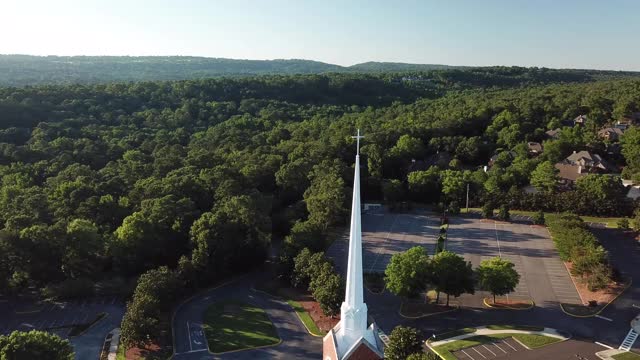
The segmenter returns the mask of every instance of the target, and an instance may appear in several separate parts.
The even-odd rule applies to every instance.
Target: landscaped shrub
[[[629,221],[627,218],[622,218],[617,221],[617,227],[621,229],[625,230],[629,229],[630,226]]]
[[[545,216],[543,211],[541,210],[537,212],[536,212],[533,217],[533,223],[537,225],[544,225],[545,223]]]
[[[575,215],[571,214],[565,214],[547,222],[550,231],[561,259],[572,263],[572,274],[582,278],[590,290],[596,290],[605,287],[609,282],[611,278],[611,270],[607,258],[607,253],[599,243],[596,238],[587,228],[582,219]]]
[[[494,208],[492,203],[488,202],[482,207],[482,217],[485,218],[492,218],[493,216],[493,212]]]
[[[506,204],[501,206],[500,207],[498,217],[501,220],[506,221],[510,220],[510,214],[508,206]]]

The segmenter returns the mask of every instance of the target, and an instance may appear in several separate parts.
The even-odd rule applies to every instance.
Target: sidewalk
[[[435,347],[449,343],[455,341],[473,337],[481,335],[488,335],[508,333],[541,335],[551,337],[558,338],[563,340],[567,340],[568,338],[560,334],[557,330],[550,328],[545,328],[541,331],[531,331],[521,330],[503,329],[495,330],[489,329],[483,326],[484,327],[477,327],[476,332],[472,333],[465,334],[457,336],[447,339],[439,341],[429,343],[429,347]]]

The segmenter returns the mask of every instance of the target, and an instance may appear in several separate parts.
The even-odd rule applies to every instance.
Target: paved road
[[[262,274],[252,274],[224,286],[203,292],[179,306],[172,322],[174,337],[175,354],[173,358],[177,360],[214,359],[269,359],[320,358],[322,351],[322,339],[310,336],[291,307],[286,303],[259,292],[251,290],[253,283],[262,279]],[[261,349],[250,350],[220,355],[213,355],[208,352],[206,341],[201,329],[203,313],[210,304],[230,299],[244,301],[254,304],[264,309],[275,325],[279,336],[284,341],[279,345]]]
[[[119,327],[124,313],[124,309],[122,306],[114,305],[110,305],[103,310],[108,313],[107,317],[103,319],[83,335],[71,339],[76,355],[76,360],[93,360],[98,359],[106,336],[111,330]]]

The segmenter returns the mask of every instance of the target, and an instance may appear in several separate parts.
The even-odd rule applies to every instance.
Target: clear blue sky
[[[346,65],[369,61],[385,61],[461,65],[512,65],[629,70],[640,70],[640,0],[442,0],[438,1],[424,0],[341,0],[99,0],[1,0],[0,8],[0,53],[48,55],[184,55],[252,59],[301,58]]]

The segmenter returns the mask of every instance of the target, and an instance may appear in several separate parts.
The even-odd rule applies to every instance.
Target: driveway
[[[202,292],[180,305],[176,310],[172,323],[174,343],[174,360],[191,359],[273,359],[316,358],[321,357],[322,349],[322,339],[309,335],[304,326],[294,311],[287,303],[251,289],[253,284],[262,279],[262,275],[253,273],[228,284]],[[215,355],[208,352],[207,343],[201,328],[203,313],[210,304],[231,299],[251,303],[265,310],[275,326],[282,343],[272,347]]]

